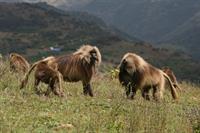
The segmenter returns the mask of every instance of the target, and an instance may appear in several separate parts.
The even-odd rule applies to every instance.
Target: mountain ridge
[[[100,19],[83,12],[63,11],[54,7],[41,3],[30,4],[24,3],[0,3],[0,13],[1,11],[0,20],[0,53],[7,54],[10,52],[17,52],[27,57],[30,61],[34,61],[50,55],[56,55],[54,56],[71,53],[84,44],[88,43],[96,46],[100,49],[105,66],[117,66],[119,63],[123,55],[128,52],[133,52],[138,54],[157,67],[161,68],[164,66],[170,66],[176,74],[179,79],[197,81],[200,75],[199,71],[200,63],[195,61],[188,55],[183,52],[171,49],[156,48],[150,44],[143,41],[133,40],[126,39],[126,35],[120,33],[121,31],[109,27]],[[60,48],[60,52],[51,51],[50,47]]]
[[[200,40],[199,37],[199,33],[200,27],[194,23],[200,19],[199,15],[197,15],[200,11],[199,7],[200,5],[200,1],[193,0],[187,1],[189,0],[139,0],[141,1],[135,0],[102,0],[100,1],[92,1],[83,6],[78,9],[74,7],[75,10],[87,11],[88,12],[96,15],[99,17],[103,18],[104,21],[117,27],[121,30],[132,36],[134,36],[142,40],[144,40],[153,44],[157,44],[158,46],[162,46],[170,44],[174,49],[181,47],[186,52],[192,55],[196,59],[200,60],[200,55],[198,51],[200,50],[199,44]],[[65,9],[63,6],[61,8]]]

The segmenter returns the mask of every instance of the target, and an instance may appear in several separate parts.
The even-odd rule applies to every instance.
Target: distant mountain
[[[50,46],[55,45],[65,45],[70,46],[74,44],[74,48],[75,47],[84,43],[107,44],[111,41],[122,40],[130,39],[129,36],[116,29],[109,28],[102,20],[87,13],[75,12],[65,12],[56,8],[45,3],[38,3],[34,4],[24,3],[0,3],[0,48],[2,53],[7,53],[13,51],[25,51],[24,47],[25,48],[38,48]],[[136,42],[139,40],[135,40]]]
[[[200,1],[194,0],[94,0],[79,9],[90,12],[102,17],[107,22],[113,24],[118,27],[122,30],[134,36],[150,41],[156,42],[162,37],[170,32],[174,31],[177,27],[187,21],[192,17],[199,11]]]
[[[0,0],[0,1],[13,2],[47,2],[47,3],[66,10],[71,10],[86,11],[97,16],[102,18],[106,23],[115,27],[116,27],[125,34],[135,39],[135,37],[145,41],[150,42],[154,44],[158,44],[165,47],[172,47],[176,49],[181,49],[190,54],[196,59],[200,60],[200,55],[199,51],[200,47],[199,44],[200,40],[199,35],[200,28],[198,22],[199,18],[200,6],[200,1],[196,0],[80,0],[19,0]]]
[[[200,40],[200,11],[199,11],[192,17],[188,20],[186,21],[182,24],[177,27],[174,31],[169,33],[162,37],[160,43],[162,43],[165,45],[166,42],[167,44],[168,45],[173,45],[177,47],[181,48],[185,51],[190,54],[195,58],[198,60],[200,60]]]
[[[116,27],[132,36],[139,38],[143,40],[157,44],[163,43],[171,44],[175,48],[180,47],[195,57],[195,58],[200,60],[200,55],[199,51],[200,47],[199,43],[200,41],[199,33],[200,29],[199,24],[200,14],[199,16],[200,8],[199,10],[200,5],[200,1],[196,0],[94,0],[84,4],[78,10],[85,11],[96,15],[104,19],[108,23]],[[67,7],[65,8],[63,4],[62,7],[64,9],[68,9]],[[77,10],[78,7],[74,7],[74,10]]]
[[[7,54],[10,52],[17,52],[24,55],[31,60],[36,60],[44,56],[70,53],[82,45],[88,43],[99,47],[103,58],[104,64],[112,64],[118,65],[123,55],[127,52],[134,52],[140,55],[153,64],[158,67],[169,66],[174,70],[178,78],[189,80],[199,80],[200,70],[199,72],[200,63],[195,61],[189,56],[183,52],[161,48],[156,48],[151,45],[137,39],[135,39],[122,32],[114,27],[109,27],[100,19],[84,12],[63,11],[45,3],[37,3],[33,4],[27,3],[0,3],[0,53]]]

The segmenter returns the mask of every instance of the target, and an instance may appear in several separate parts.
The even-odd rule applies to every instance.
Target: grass
[[[13,74],[9,72],[7,65],[1,63],[0,72],[0,132],[4,133],[9,132],[73,132],[81,132],[94,133],[92,132],[107,133],[129,132],[138,133],[174,133],[178,132],[183,133],[200,133],[200,86],[190,83],[182,82],[181,87],[185,90],[181,94],[178,102],[173,101],[168,90],[166,90],[163,101],[157,104],[154,100],[146,101],[141,97],[139,90],[134,100],[129,100],[125,98],[124,91],[116,79],[112,79],[107,75],[94,79],[92,83],[95,97],[87,97],[82,94],[82,87],[81,83],[63,83],[65,91],[66,97],[60,98],[52,94],[48,97],[35,95],[33,88],[33,79],[29,80],[29,84],[24,90],[19,90],[19,84],[22,76],[18,74]],[[45,91],[45,85],[41,85],[40,88]]]

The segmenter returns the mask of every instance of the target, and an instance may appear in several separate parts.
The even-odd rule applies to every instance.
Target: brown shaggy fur
[[[101,61],[101,55],[98,48],[93,46],[88,45],[84,45],[74,53],[70,55],[65,55],[57,58],[55,62],[58,64],[58,70],[63,76],[63,78],[65,81],[72,82],[82,81],[83,87],[83,91],[84,95],[88,95],[93,96],[93,94],[90,82],[91,82],[92,76],[93,76],[95,72],[97,67],[100,65]]]
[[[11,53],[10,56],[9,60],[10,62],[10,70],[16,72],[21,72],[26,73],[28,70],[30,66],[26,59],[20,55],[16,53]]]
[[[176,88],[180,91],[182,91],[182,89],[179,85],[177,81],[176,77],[173,71],[168,67],[164,67],[163,69],[162,67],[162,71],[167,74],[170,78],[175,88]]]
[[[163,98],[164,87],[165,83],[165,78],[169,81],[171,89],[171,93],[173,98],[176,99],[178,98],[176,90],[173,85],[170,79],[164,72],[157,68],[153,66],[148,63],[141,57],[133,53],[128,53],[126,54],[125,54],[120,64],[120,67],[119,80],[122,85],[126,87],[126,93],[127,97],[133,99],[135,94],[136,94],[137,89],[141,89],[143,98],[147,99],[145,100],[150,100],[149,93],[150,89],[153,88],[153,96],[155,100],[159,100]]]
[[[36,67],[35,74],[35,82],[34,87],[37,94],[39,94],[38,86],[40,82],[42,82],[48,84],[48,89],[45,94],[46,95],[50,95],[48,94],[52,91],[55,95],[62,96],[64,96],[61,83],[62,79],[62,75],[58,72],[56,64],[52,64],[52,63],[55,59],[55,57],[51,56],[44,59],[33,64],[32,66],[26,75],[24,80],[22,82],[20,88],[23,88],[27,84],[29,75],[30,75],[34,68]],[[59,91],[57,89],[58,87]]]
[[[73,82],[82,81],[83,87],[83,92],[86,96],[87,95],[93,96],[91,85],[90,86],[91,79],[95,72],[97,67],[100,65],[101,61],[101,55],[98,48],[93,46],[87,45],[82,46],[82,47],[72,54],[68,55],[66,55],[55,58],[55,60],[48,64],[51,68],[52,66],[54,67],[56,66],[58,70],[62,75],[64,80],[69,82]],[[25,79],[27,79],[28,75],[27,75]],[[26,80],[25,83],[26,85]]]
[[[35,87],[34,87],[37,94],[38,92],[38,86],[40,82],[40,81],[45,83],[49,85],[48,89],[45,95],[50,95],[48,94],[52,91],[55,95],[61,96],[65,96],[64,95],[62,91],[61,85],[61,81],[59,73],[57,70],[53,69],[52,68],[48,66],[47,62],[43,61],[45,62],[41,62],[37,65],[35,73],[35,85],[34,83]],[[57,90],[57,86],[59,86],[59,91]]]

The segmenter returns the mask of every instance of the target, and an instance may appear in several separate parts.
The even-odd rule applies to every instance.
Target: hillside
[[[144,40],[156,42],[162,37],[171,32],[175,30],[179,26],[187,21],[195,15],[199,10],[200,2],[195,0],[189,0],[191,1],[185,0],[139,0],[141,1],[135,0],[103,0],[99,1],[92,1],[79,10],[84,10],[97,15],[98,16],[102,17],[105,21],[115,25],[115,26],[128,33],[134,36],[136,36]]]
[[[19,89],[20,78],[24,77],[17,74],[10,73],[8,69],[8,64],[5,62],[1,62],[0,69],[0,132],[21,132],[19,133],[28,132],[68,132],[72,133],[76,132],[80,133],[91,132],[131,132],[138,133],[142,132],[163,133],[173,133],[177,132],[188,133],[199,133],[200,129],[200,87],[196,85],[188,83],[184,83],[180,84],[184,91],[181,93],[178,101],[174,102],[168,90],[164,93],[164,99],[160,102],[155,102],[154,100],[146,101],[141,97],[140,91],[139,90],[134,100],[128,100],[125,96],[124,90],[116,79],[111,79],[109,75],[102,77],[95,77],[92,83],[95,97],[87,97],[82,94],[82,87],[81,83],[62,83],[66,97],[60,98],[52,94],[48,97],[41,95],[39,96],[35,94],[33,86],[33,80],[30,80],[28,86],[22,90]],[[42,92],[46,91],[46,87],[43,83],[40,87]]]
[[[38,49],[47,48],[53,46],[61,47],[66,46],[63,50],[75,49],[82,44],[87,43],[98,43],[101,41],[103,46],[106,42],[108,44],[113,41],[121,41],[120,35],[125,36],[127,35],[120,33],[116,30],[112,30],[107,27],[103,21],[93,16],[86,13],[76,12],[64,12],[55,8],[44,3],[33,4],[23,3],[0,3],[0,10],[1,14],[0,19],[0,48],[2,53],[7,53],[13,51],[24,52],[28,49]]]
[[[131,38],[122,32],[115,28],[110,28],[100,19],[86,13],[69,11],[66,12],[58,9],[45,3],[27,4],[29,3],[0,3],[0,40],[0,52],[6,55],[10,52],[17,52],[26,56],[30,61],[34,61],[48,55],[54,55],[70,53],[74,51],[83,44],[88,43],[98,46],[103,56],[102,56],[104,63],[114,66],[118,65],[123,55],[127,52],[133,52],[137,53],[146,59],[154,65],[158,67],[169,66],[173,69],[179,79],[198,81],[200,73],[199,69],[200,67],[200,63],[195,61],[188,55],[180,51],[156,48],[150,44],[142,42],[137,39]],[[58,49],[59,52],[53,51],[49,47],[54,47]]]
[[[169,33],[160,39],[162,41],[158,42],[163,44],[161,45],[173,45],[177,47],[181,48],[188,53],[192,55],[198,60],[200,60],[200,52],[199,54],[200,48],[199,46],[200,42],[199,36],[200,34],[200,11],[195,14],[195,15],[185,22],[179,26],[173,31]]]
[[[11,2],[37,2],[42,1],[55,6],[59,8],[67,11],[72,10],[85,11],[95,15],[101,18],[108,24],[118,28],[120,30],[135,38],[156,44],[163,47],[170,47],[174,49],[181,49],[188,53],[192,55],[194,59],[200,60],[199,48],[199,41],[200,43],[199,34],[200,29],[199,24],[199,11],[200,1],[194,0],[80,0],[82,1],[76,0],[36,0],[38,1],[30,0],[0,0],[0,1]]]
[[[169,44],[173,45],[173,48],[183,48],[186,52],[190,54],[195,58],[199,60],[200,58],[199,49],[200,51],[199,42],[200,42],[199,33],[200,29],[199,24],[199,11],[200,1],[194,0],[110,0],[106,0],[96,1],[94,0],[89,2],[85,3],[79,8],[76,6],[69,8],[70,9],[85,11],[92,13],[104,19],[108,23],[117,27],[121,30],[127,33],[132,36],[139,38],[148,42],[151,42],[159,44]],[[61,8],[68,9],[62,5]]]

